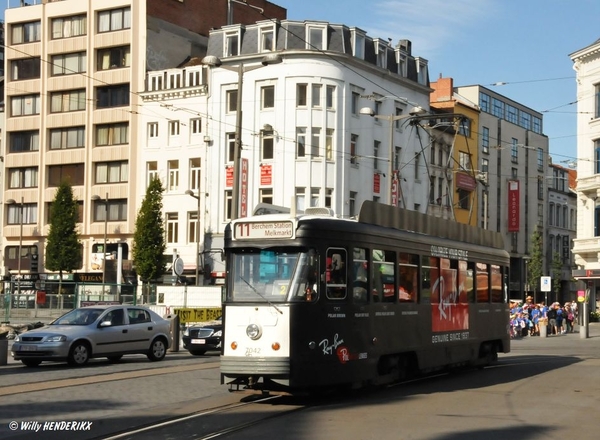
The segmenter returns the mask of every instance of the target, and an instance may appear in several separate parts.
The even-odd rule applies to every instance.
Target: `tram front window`
[[[235,251],[231,257],[231,282],[228,288],[228,300],[236,302],[280,302],[306,300],[307,290],[316,286],[317,280],[316,272],[318,267],[316,255],[313,250],[301,252],[295,249],[270,248],[272,249],[246,249],[242,251]],[[312,296],[307,300],[313,300]]]

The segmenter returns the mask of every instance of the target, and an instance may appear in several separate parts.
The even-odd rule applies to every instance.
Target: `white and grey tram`
[[[224,329],[221,362],[221,382],[229,385],[231,391],[249,390],[297,393],[341,387],[354,387],[398,381],[417,373],[464,365],[485,366],[497,360],[498,353],[510,351],[509,322],[506,282],[508,278],[509,258],[499,234],[373,202],[364,202],[358,220],[341,219],[327,214],[305,213],[301,215],[271,214],[238,219],[227,227],[225,239],[227,278],[223,309]]]

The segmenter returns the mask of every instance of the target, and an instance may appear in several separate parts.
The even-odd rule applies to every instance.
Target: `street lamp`
[[[102,280],[102,295],[104,295],[105,286],[106,278],[106,267],[107,245],[107,235],[108,213],[108,191],[103,202],[104,206],[104,231],[103,254],[103,258],[102,263],[103,267]],[[103,199],[97,195],[93,195],[91,199],[97,203]]]
[[[200,221],[201,207],[199,194],[201,193],[198,190],[198,195],[195,195],[192,190],[187,189],[184,194],[186,194],[196,199],[197,199],[197,211],[196,232],[195,236],[196,242],[196,269],[195,273],[196,279],[196,286],[200,286],[199,279],[200,253]]]
[[[237,71],[238,77],[238,81],[236,107],[236,126],[234,146],[233,183],[232,197],[231,220],[237,219],[239,214],[240,194],[241,157],[242,113],[242,105],[243,79],[244,73],[272,64],[278,64],[282,62],[282,57],[276,53],[271,53],[262,58],[261,65],[253,66],[245,66],[242,62],[237,66],[223,66],[221,59],[213,55],[208,55],[202,59],[202,64],[212,67],[221,67],[226,70]]]
[[[23,230],[23,225],[24,203],[24,197],[21,197],[21,200],[19,208],[19,221],[20,231],[19,235],[18,258],[18,265],[17,292],[19,296],[21,292],[21,268],[22,252]],[[18,203],[13,199],[9,199],[5,201],[7,205],[12,205]]]
[[[389,147],[389,164],[388,171],[390,180],[389,191],[389,197],[388,201],[390,205],[393,205],[393,187],[392,182],[393,178],[394,152],[394,122],[400,121],[400,120],[413,118],[427,113],[426,110],[419,106],[414,106],[408,114],[398,115],[381,115],[375,114],[374,110],[369,107],[364,107],[360,109],[359,114],[363,115],[367,115],[377,119],[385,120],[389,122],[389,132],[388,137]]]

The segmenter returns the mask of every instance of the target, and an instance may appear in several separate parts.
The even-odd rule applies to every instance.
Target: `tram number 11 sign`
[[[294,234],[294,229],[293,222],[289,221],[279,221],[277,222],[239,222],[235,224],[234,231],[234,239],[284,239],[293,238]]]

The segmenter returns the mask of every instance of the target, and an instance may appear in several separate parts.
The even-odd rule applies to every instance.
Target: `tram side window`
[[[290,285],[292,289],[291,301],[304,301],[313,302],[317,300],[319,289],[319,257],[314,249],[311,249],[307,252],[301,253],[293,279]]]
[[[395,276],[395,253],[392,251],[387,251],[375,249],[372,252],[372,261],[373,275],[372,273],[373,284],[372,297],[374,302],[395,302],[395,287],[396,283]]]
[[[500,265],[491,265],[491,301],[494,303],[500,303],[504,302],[504,298],[502,286],[502,273]]]
[[[490,298],[489,280],[489,276],[488,265],[484,263],[476,263],[477,276],[476,277],[477,303],[484,303],[489,302]]]
[[[421,269],[422,273],[421,278],[421,291],[420,302],[424,304],[430,304],[432,299],[432,293],[439,285],[439,276],[440,272],[439,265],[439,258],[435,257],[423,256],[421,262]]]
[[[418,255],[403,253],[399,253],[399,262],[398,266],[399,272],[398,279],[399,277],[399,287],[398,296],[400,302],[415,302],[417,297],[418,275],[418,269],[419,259]]]
[[[327,266],[326,270],[327,296],[328,299],[342,299],[346,297],[347,263],[347,254],[345,249],[341,248],[329,248],[327,251]]]
[[[368,271],[367,250],[362,248],[354,248],[353,251],[352,283],[352,294],[355,303],[366,303],[369,301],[368,278]]]
[[[473,291],[473,268],[469,266],[469,263],[465,261],[458,261],[458,270],[459,302],[462,303],[470,303],[475,302],[475,299]]]

